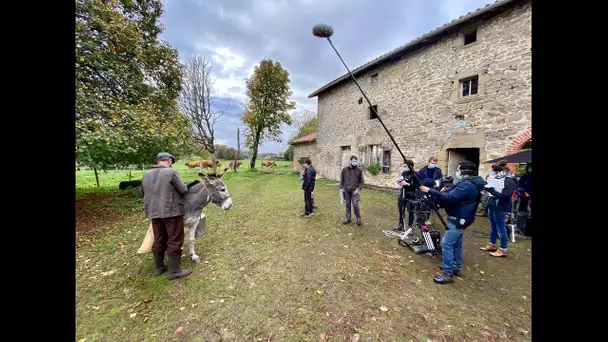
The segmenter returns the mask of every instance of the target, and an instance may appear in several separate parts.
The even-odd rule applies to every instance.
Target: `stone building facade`
[[[315,167],[318,161],[318,153],[316,143],[317,133],[313,133],[293,140],[288,143],[293,146],[293,164],[294,170],[301,170],[302,166],[300,163],[300,159],[310,159]]]
[[[467,159],[480,165],[480,175],[486,175],[491,167],[483,162],[517,150],[531,141],[531,1],[502,0],[494,3],[451,22],[425,35],[354,70],[359,83],[370,99],[406,157],[414,160],[416,169],[424,166],[430,155],[436,156],[444,174],[453,175],[460,160]],[[316,170],[329,179],[337,179],[347,157],[354,154],[367,166],[374,161],[379,162],[383,169],[376,177],[366,172],[366,182],[381,186],[393,186],[403,161],[399,153],[348,75],[344,75],[312,93],[309,97],[318,97],[318,124],[316,146]]]

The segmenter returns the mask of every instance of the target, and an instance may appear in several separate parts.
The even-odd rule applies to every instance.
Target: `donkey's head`
[[[221,175],[212,174],[204,175],[203,173],[199,173],[199,176],[204,180],[204,185],[207,190],[209,198],[209,202],[211,202],[219,206],[224,210],[228,210],[232,205],[232,201],[226,185],[222,180],[222,178],[225,174],[228,169],[226,167]]]

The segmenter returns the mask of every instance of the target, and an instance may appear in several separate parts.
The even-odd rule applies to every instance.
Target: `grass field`
[[[330,181],[318,181],[315,192],[316,216],[301,219],[303,200],[299,176],[292,173],[291,163],[285,162],[273,172],[230,171],[224,178],[234,202],[229,212],[212,205],[206,207],[208,235],[196,241],[196,251],[203,261],[197,265],[185,257],[182,265],[194,272],[187,278],[171,282],[164,276],[151,277],[152,256],[135,254],[149,226],[136,189],[118,191],[118,182],[128,179],[124,171],[99,172],[102,188],[96,188],[92,170],[77,171],[77,280],[77,339],[91,341],[425,341],[527,341],[531,339],[531,240],[522,240],[509,245],[509,258],[496,259],[478,249],[487,243],[489,229],[486,218],[481,218],[465,232],[464,276],[451,285],[436,285],[431,277],[438,272],[440,260],[414,254],[383,235],[382,230],[394,226],[397,212],[395,195],[364,189],[361,198],[363,226],[343,226],[344,209],[339,202],[336,184]],[[197,180],[197,171],[187,169],[181,160],[176,166],[185,181]],[[134,170],[133,179],[139,179],[144,172]]]

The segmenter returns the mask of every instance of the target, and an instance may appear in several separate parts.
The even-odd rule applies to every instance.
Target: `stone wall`
[[[297,161],[302,157],[309,157],[315,169],[318,162],[317,151],[315,142],[311,143],[301,143],[293,145],[294,147],[294,151],[293,164],[294,170],[301,170],[301,166]]]
[[[405,155],[414,160],[416,169],[424,165],[430,155],[438,156],[440,167],[446,172],[449,148],[470,147],[480,148],[480,162],[502,156],[518,137],[531,130],[531,2],[515,7],[496,16],[474,24],[477,29],[477,41],[464,46],[464,34],[470,27],[442,38],[435,43],[412,52],[398,61],[372,70],[357,78],[373,104],[377,104],[380,115]],[[341,168],[341,146],[350,146],[353,151],[368,145],[378,145],[391,151],[391,173],[372,176],[366,173],[366,180],[372,184],[393,186],[402,159],[378,121],[369,119],[369,110],[365,101],[359,104],[361,94],[352,82],[347,82],[318,95],[317,170],[328,178],[337,179]],[[461,79],[475,75],[479,78],[478,94],[462,98],[459,87]],[[481,163],[480,174],[485,175],[489,170],[489,165]]]

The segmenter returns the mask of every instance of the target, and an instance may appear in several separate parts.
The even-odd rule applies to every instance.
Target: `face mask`
[[[531,173],[532,172],[532,168],[531,167],[527,169],[528,173]]]
[[[402,172],[407,172],[410,170],[408,169],[410,168],[406,167],[404,168],[403,168]]]
[[[461,180],[461,175],[459,171],[457,171],[455,175],[455,177],[457,180]]]
[[[432,169],[436,167],[436,164],[428,164],[428,166],[431,170]]]
[[[351,165],[354,167],[356,167],[358,164],[358,162],[356,161],[351,161]]]

